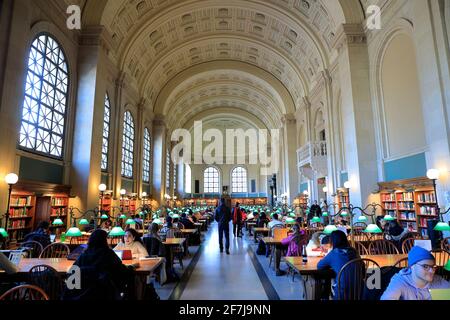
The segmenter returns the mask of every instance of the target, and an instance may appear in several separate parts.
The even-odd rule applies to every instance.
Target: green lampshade
[[[179,215],[177,214],[173,214],[172,217],[174,219],[178,219],[179,217]]]
[[[141,215],[141,217],[145,215],[145,213],[144,212],[140,212],[139,215],[140,217]]]
[[[369,224],[365,230],[364,231],[364,232],[369,233],[382,233],[383,231],[375,224]]]
[[[89,225],[89,223],[87,219],[81,219],[79,223],[79,225]]]
[[[121,214],[119,217],[119,219],[122,219],[123,220],[127,218],[125,214]]]
[[[323,212],[322,216],[324,217],[328,217],[329,215],[330,214],[326,211],[324,212]]]
[[[65,225],[64,224],[64,222],[59,218],[58,218],[54,220],[52,224],[52,225],[57,226]]]
[[[4,228],[0,228],[0,235],[4,237],[5,238],[9,237],[8,236],[8,233],[7,232]]]
[[[135,225],[136,223],[137,222],[132,219],[128,219],[125,223],[128,225]]]
[[[106,214],[102,214],[101,217],[101,219],[108,219],[108,215]]]
[[[295,219],[291,218],[287,218],[286,221],[287,224],[291,224],[295,223]]]
[[[161,219],[157,218],[158,219],[154,219],[153,222],[153,223],[158,224],[162,224],[162,223]]]
[[[445,270],[450,271],[450,259],[444,267]]]
[[[120,237],[118,236],[123,236],[125,235],[125,231],[119,226],[114,227],[111,231],[110,230],[109,236]]]
[[[331,235],[331,233],[338,230],[336,226],[334,225],[329,225],[324,229],[324,233],[327,235]]]
[[[290,217],[294,217],[295,218],[296,217],[295,213],[291,212],[289,215]]]
[[[310,212],[310,210],[308,208],[306,211],[306,214],[309,214]]]
[[[321,219],[320,218],[316,216],[317,217],[315,217],[311,219],[311,223],[320,223],[321,221]]]
[[[443,222],[439,222],[438,225],[437,223],[434,229],[436,231],[450,231],[450,225],[447,223]]]
[[[345,211],[342,211],[340,215],[343,217],[347,217],[348,215],[348,211],[344,210]]]
[[[383,219],[383,220],[388,221],[393,221],[396,219],[391,216],[392,215],[386,214]]]
[[[82,235],[82,234],[79,228],[75,227],[70,228],[66,233],[66,236],[69,237],[81,237]]]
[[[368,220],[366,216],[362,215],[358,218],[359,223],[360,222],[367,222],[367,220]]]

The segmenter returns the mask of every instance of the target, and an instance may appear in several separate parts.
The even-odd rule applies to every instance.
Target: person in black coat
[[[314,201],[314,204],[311,206],[309,215],[308,216],[308,220],[310,220],[315,217],[320,217],[322,216],[322,212],[320,207],[317,202],[318,201]]]
[[[36,230],[33,232],[26,235],[23,242],[34,241],[39,242],[43,247],[44,248],[51,244],[50,236],[49,235],[49,231],[50,223],[46,221],[41,221],[38,225]]]
[[[182,223],[185,229],[195,229],[195,226],[192,221],[190,221],[186,214],[187,213],[182,213],[181,216],[180,222]]]
[[[134,296],[134,266],[125,266],[113,250],[108,246],[107,239],[108,234],[105,230],[98,229],[93,232],[88,241],[88,247],[85,252],[81,254],[74,264],[80,268],[81,280],[81,289],[67,290],[64,295],[64,300],[117,300],[122,298],[122,293],[129,295],[125,298],[132,299]]]
[[[230,242],[229,225],[232,219],[231,212],[230,208],[226,207],[225,199],[221,199],[220,204],[215,211],[215,219],[219,225],[219,238],[220,252],[223,253],[223,236],[225,235],[226,242],[225,245],[227,254],[230,254],[229,250],[230,246]]]

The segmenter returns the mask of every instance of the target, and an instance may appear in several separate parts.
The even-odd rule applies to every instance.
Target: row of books
[[[414,201],[414,197],[413,192],[404,192],[406,193],[402,193],[399,195],[397,200],[400,201]]]
[[[31,197],[11,197],[10,206],[30,206],[31,204]]]
[[[384,206],[386,210],[396,210],[397,208],[396,203],[384,203]]]
[[[398,209],[401,210],[414,210],[414,203],[407,202],[400,204],[400,205]]]
[[[423,229],[420,231],[422,236],[424,239],[429,238],[428,231],[427,229]]]
[[[27,221],[25,220],[10,220],[8,224],[9,224],[8,228],[10,229],[14,229],[23,228],[27,227]]]
[[[395,198],[395,194],[391,193],[393,194],[382,194],[381,199],[383,201],[393,201],[397,200]]]
[[[400,219],[409,220],[416,220],[416,216],[415,212],[402,212],[400,215]]]
[[[437,211],[436,212],[436,207],[432,206],[421,206],[420,209],[420,214],[425,215],[436,215]]]
[[[52,198],[52,206],[64,206],[68,205],[68,199],[66,198]]]
[[[14,218],[21,217],[26,217],[28,216],[28,212],[27,208],[23,207],[25,208],[10,208],[9,213],[10,217]]]
[[[436,202],[436,198],[434,192],[430,192],[432,193],[423,193],[418,195],[418,202],[434,203]]]
[[[417,232],[417,223],[415,222],[403,222],[401,223],[403,228],[408,230],[410,232]]]

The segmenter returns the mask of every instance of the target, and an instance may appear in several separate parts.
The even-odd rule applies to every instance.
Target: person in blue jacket
[[[224,248],[223,247],[223,237],[225,234],[225,240],[226,254],[230,254],[229,250],[230,248],[230,241],[229,226],[232,219],[231,212],[230,208],[226,206],[225,199],[221,199],[220,204],[215,211],[215,219],[219,225],[219,238],[220,252],[222,253]]]
[[[411,250],[408,255],[408,267],[402,270],[392,277],[390,284],[382,296],[380,300],[431,300],[431,295],[429,289],[450,289],[450,282],[435,274],[437,268],[435,264],[435,257],[427,250],[423,248],[415,246]]]
[[[338,230],[331,233],[330,237],[330,241],[332,250],[320,261],[317,266],[319,270],[333,269],[336,278],[332,286],[333,296],[335,300],[339,300],[339,296],[337,290],[337,277],[340,271],[345,264],[352,260],[356,259],[360,257],[356,249],[352,248],[349,243],[347,237],[344,232]],[[346,283],[341,289],[342,290],[349,288],[355,284],[350,283]],[[355,268],[360,267],[357,265],[348,268],[346,272],[353,272]],[[347,279],[352,277],[344,277],[343,278]],[[343,296],[343,292],[341,292],[341,296]]]

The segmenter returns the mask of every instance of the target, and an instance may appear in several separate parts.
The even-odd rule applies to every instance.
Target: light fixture
[[[125,214],[122,213],[119,217],[119,219],[122,219],[123,220],[127,218]]]
[[[75,227],[70,228],[66,233],[66,236],[69,237],[81,237],[82,235],[82,234],[79,228]]]
[[[147,192],[142,192],[142,193],[141,197],[144,198],[148,197],[147,196]]]
[[[0,227],[0,234],[3,238],[7,238],[8,237],[8,233],[7,232],[4,228]]]
[[[5,181],[8,185],[15,185],[18,181],[19,178],[18,177],[15,173],[11,173],[7,175],[6,174]]]
[[[105,192],[107,188],[108,187],[104,184],[100,184],[98,188],[100,192]]]
[[[131,219],[128,219],[125,223],[125,224],[130,225],[135,225],[136,223],[136,221],[130,218]]]
[[[347,217],[349,215],[348,211],[344,210],[345,211],[342,211],[340,215],[343,217]]]
[[[59,218],[57,218],[53,221],[52,225],[57,226],[59,226],[64,225],[63,221]]]
[[[120,195],[124,196],[125,195],[127,191],[125,189],[121,189],[120,191]]]
[[[369,224],[365,230],[362,232],[371,233],[382,233],[383,231],[375,224]]]
[[[361,222],[367,222],[368,219],[367,218],[365,215],[361,215],[360,217],[359,215],[358,221]]]
[[[450,260],[449,260],[444,267],[445,270],[450,271]]]
[[[108,219],[108,215],[106,214],[102,214],[101,217],[101,219],[106,220],[104,219]]]
[[[429,169],[427,172],[427,177],[431,180],[438,180],[440,175],[439,170],[437,169]]]
[[[443,222],[439,222],[439,224],[438,222],[434,228],[435,231],[442,231],[442,232],[446,231],[450,231],[450,225],[447,223]]]
[[[324,193],[328,193],[328,189],[325,185],[325,187],[323,187],[323,191]]]
[[[295,223],[295,219],[291,218],[287,218],[286,221],[287,224],[294,224]]]
[[[303,194],[306,196],[310,195],[309,194],[308,190],[304,190],[306,191],[303,191]]]
[[[315,217],[311,219],[311,223],[320,223],[321,221],[321,219],[320,218],[316,216],[317,217]]]
[[[386,214],[383,219],[385,221],[393,221],[396,219],[389,214]]]
[[[325,210],[322,214],[323,217],[328,217],[329,215],[330,214],[326,211]]]
[[[351,188],[351,182],[350,181],[346,181],[344,184],[344,188],[349,189]]]
[[[79,225],[89,225],[89,223],[87,219],[81,219],[79,223]]]
[[[326,227],[325,228],[323,232],[327,235],[331,235],[332,232],[333,234],[333,232],[338,230],[336,226],[334,225],[329,225]]]
[[[111,231],[110,230],[109,236],[118,237],[123,236],[125,235],[125,231],[119,226],[114,227]]]

